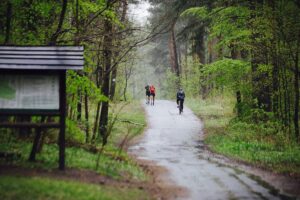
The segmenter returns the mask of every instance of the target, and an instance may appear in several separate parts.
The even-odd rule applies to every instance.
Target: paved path
[[[189,195],[188,199],[194,200],[237,199],[280,199],[284,197],[279,195],[266,184],[247,174],[232,168],[209,161],[205,152],[201,149],[202,125],[201,121],[188,109],[184,108],[183,114],[179,115],[175,103],[170,101],[162,100],[156,102],[155,106],[145,105],[146,112],[149,126],[143,139],[129,150],[140,158],[157,162],[157,164],[165,167],[169,172],[170,178],[178,185],[187,188]]]

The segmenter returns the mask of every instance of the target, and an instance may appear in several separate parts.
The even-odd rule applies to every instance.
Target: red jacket
[[[155,88],[152,84],[150,87],[150,89],[149,89],[151,94],[155,94]]]

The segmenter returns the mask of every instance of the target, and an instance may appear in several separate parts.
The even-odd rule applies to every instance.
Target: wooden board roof
[[[29,47],[21,46],[0,46],[0,69],[29,69],[52,70],[66,70],[70,69],[75,70],[82,70],[84,65],[83,52],[83,46],[27,46]]]

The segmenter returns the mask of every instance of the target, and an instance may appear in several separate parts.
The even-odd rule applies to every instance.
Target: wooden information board
[[[32,47],[0,46],[0,116],[18,116],[22,115],[33,116],[42,116],[43,120],[47,116],[55,116],[59,117],[59,122],[44,123],[41,119],[41,123],[25,122],[9,122],[11,121],[0,122],[0,128],[36,128],[36,136],[33,143],[32,152],[29,160],[35,160],[35,148],[37,148],[37,144],[40,137],[42,128],[60,128],[58,139],[59,151],[59,169],[63,170],[65,167],[65,129],[66,107],[66,70],[83,70],[83,47],[77,46],[65,46],[61,47],[45,46]]]

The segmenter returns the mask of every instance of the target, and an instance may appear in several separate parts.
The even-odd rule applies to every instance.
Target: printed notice
[[[59,110],[59,77],[54,75],[0,75],[0,109],[40,109]]]

